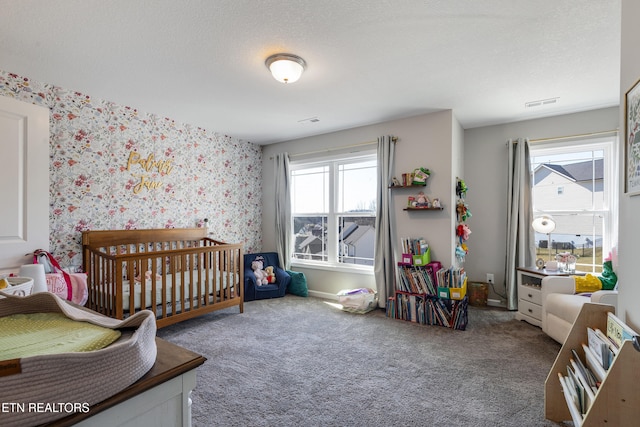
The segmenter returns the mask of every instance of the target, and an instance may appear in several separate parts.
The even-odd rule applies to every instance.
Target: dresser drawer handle
[[[532,294],[528,294],[528,297],[531,298],[534,296]]]
[[[528,312],[532,313],[532,309],[528,309]]]

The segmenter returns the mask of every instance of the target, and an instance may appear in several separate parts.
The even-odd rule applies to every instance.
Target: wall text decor
[[[139,153],[135,151],[131,151],[128,159],[126,171],[132,171],[132,166],[138,165],[147,173],[145,174],[132,173],[132,176],[137,179],[137,184],[133,188],[133,193],[137,194],[143,189],[151,190],[163,187],[163,182],[155,179],[159,176],[161,177],[170,174],[173,168],[172,164],[172,160],[155,160],[155,157],[153,153],[149,154],[146,159],[143,159]],[[156,173],[152,171],[158,171]]]

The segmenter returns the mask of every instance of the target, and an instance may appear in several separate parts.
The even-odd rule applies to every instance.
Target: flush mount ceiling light
[[[265,64],[270,70],[274,78],[279,81],[285,83],[292,83],[297,81],[306,67],[306,62],[300,57],[292,54],[280,53],[271,56],[266,59]]]

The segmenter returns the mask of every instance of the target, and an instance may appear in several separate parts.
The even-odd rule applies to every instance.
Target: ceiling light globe
[[[285,83],[292,83],[297,81],[301,76],[306,66],[305,60],[295,55],[285,54],[277,54],[269,57],[265,62],[265,63],[270,70],[274,78],[279,81]]]

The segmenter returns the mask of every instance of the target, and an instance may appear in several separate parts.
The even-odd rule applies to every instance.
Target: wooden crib
[[[122,319],[144,309],[155,310],[158,328],[206,313],[238,305],[239,311],[243,313],[243,256],[242,245],[224,243],[206,237],[206,228],[185,228],[181,229],[113,230],[86,231],[82,233],[83,265],[86,273],[89,294],[86,307],[113,318]]]

